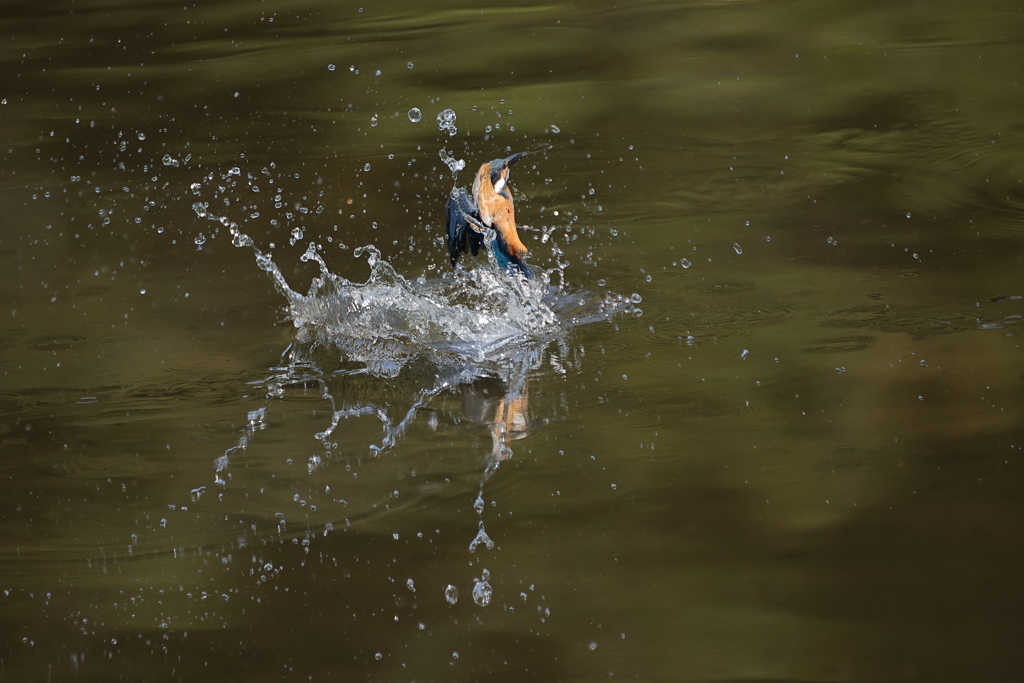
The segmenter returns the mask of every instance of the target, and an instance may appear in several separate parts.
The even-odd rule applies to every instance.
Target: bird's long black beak
[[[514,163],[524,156],[525,156],[526,152],[520,152],[522,153],[517,153],[510,156],[504,159],[505,165],[507,167]]]

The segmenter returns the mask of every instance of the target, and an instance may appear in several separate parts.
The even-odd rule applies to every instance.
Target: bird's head
[[[517,153],[503,159],[496,159],[488,163],[490,171],[490,179],[495,192],[499,194],[504,194],[502,191],[506,189],[510,166],[524,156],[524,153]]]
[[[507,184],[510,166],[522,157],[525,153],[517,153],[505,158],[501,158],[482,164],[474,181],[473,194],[479,204],[479,197],[493,194],[500,194],[511,202],[511,196],[507,189]],[[489,184],[490,191],[484,188]]]

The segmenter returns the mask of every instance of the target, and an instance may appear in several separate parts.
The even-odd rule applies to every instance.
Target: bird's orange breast
[[[479,171],[473,188],[476,202],[481,218],[485,225],[495,228],[500,234],[511,252],[516,256],[521,256],[527,253],[527,249],[520,239],[516,228],[513,203],[507,186],[500,192],[495,192],[490,180],[490,164],[484,164]]]

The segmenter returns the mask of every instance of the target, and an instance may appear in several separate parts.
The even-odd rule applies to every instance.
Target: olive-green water
[[[57,2],[0,4],[0,680],[497,681],[1003,681],[1019,676],[1024,564],[1024,353],[1024,9],[1016,2],[579,2],[515,4],[288,2]],[[456,180],[468,186],[479,163],[517,151],[531,152],[513,170],[517,214],[533,265],[572,295],[632,299],[637,309],[533,341],[505,375],[441,378],[414,355],[404,367],[363,372],[344,347],[298,339],[281,295],[250,249],[232,246],[229,225],[240,227],[302,293],[319,272],[303,255],[312,241],[331,271],[358,283],[368,278],[367,244],[412,284],[452,275],[442,237],[451,173],[442,156],[466,161]],[[456,112],[455,135],[437,126],[442,109]]]

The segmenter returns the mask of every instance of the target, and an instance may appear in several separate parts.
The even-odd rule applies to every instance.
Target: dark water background
[[[549,4],[277,2],[6,2],[0,5],[0,497],[0,680],[777,681],[1013,680],[1022,671],[1024,370],[1019,333],[1024,307],[1024,9],[1016,2],[573,2]],[[526,149],[512,176],[532,265],[560,276],[569,294],[632,297],[639,309],[523,344],[524,355],[457,379],[412,353],[392,368],[365,373],[344,348],[297,335],[281,294],[247,248],[232,247],[229,223],[240,227],[302,293],[319,272],[301,257],[313,241],[331,272],[364,283],[370,258],[354,249],[369,244],[410,283],[450,273],[440,233],[451,176],[441,154],[466,160],[461,185],[481,161]],[[435,117],[446,107],[457,113],[457,135],[439,130]]]

